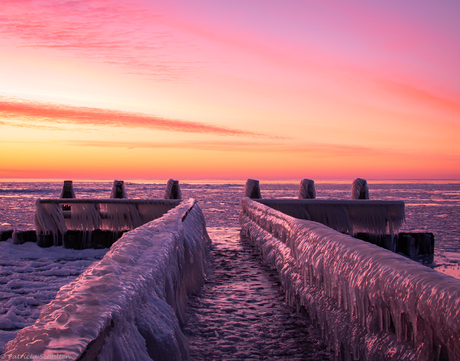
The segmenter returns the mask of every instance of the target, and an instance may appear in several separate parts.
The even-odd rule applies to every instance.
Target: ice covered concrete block
[[[315,199],[316,197],[316,193],[314,181],[309,179],[303,179],[300,184],[299,195],[298,199]]]
[[[65,248],[76,249],[81,249],[85,248],[84,245],[89,245],[88,243],[90,242],[86,239],[90,237],[89,232],[77,230],[69,230],[65,233],[64,238],[64,246]]]
[[[397,236],[392,235],[388,234],[383,234],[385,235],[367,233],[359,232],[354,237],[367,242],[370,243],[377,245],[381,247],[389,250],[393,252],[396,252],[397,246]]]
[[[115,242],[123,235],[123,232],[118,231],[104,230],[95,230],[91,232],[91,234],[92,244],[93,248],[97,249],[102,248],[110,248],[113,244]]]
[[[0,231],[0,241],[5,241],[9,239],[10,238],[12,238],[12,233],[13,235],[14,230],[3,230],[5,231]]]
[[[178,180],[170,179],[169,179],[166,186],[164,195],[164,199],[181,199],[181,192]]]
[[[398,243],[397,252],[400,252],[412,257],[419,255],[430,254],[434,254],[434,237],[433,233],[429,233],[405,232],[401,232],[398,236]]]
[[[351,198],[354,199],[369,199],[369,191],[367,182],[365,179],[357,178],[353,181],[352,187],[352,191]]]
[[[13,243],[14,244],[22,244],[26,242],[37,242],[37,238],[36,233],[34,230],[29,230],[23,231],[19,230],[15,230],[12,235]]]
[[[37,245],[44,248],[50,247],[55,245],[53,234],[49,234],[39,233],[37,235]],[[61,237],[58,237],[59,240],[57,244],[56,245],[62,245],[62,241]]]
[[[115,198],[119,199],[123,198],[127,198],[127,195],[125,190],[124,181],[116,180],[114,180],[110,198]]]
[[[259,183],[259,181],[254,179],[248,179],[246,183],[245,192],[245,197],[253,198],[254,199],[258,199],[262,198]]]

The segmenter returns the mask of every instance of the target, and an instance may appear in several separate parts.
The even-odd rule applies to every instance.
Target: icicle
[[[397,233],[405,220],[404,202],[400,201],[356,200],[342,200],[296,199],[262,199],[257,201],[285,214],[300,219],[310,220],[324,224],[340,232],[352,235],[361,232],[366,232],[379,235]]]
[[[93,203],[77,203],[72,205],[71,210],[71,218],[66,220],[66,224],[68,229],[79,230],[86,232],[101,228],[101,217]]]
[[[154,219],[160,218],[165,213],[179,204],[180,200],[138,200],[116,199],[79,199],[49,199],[45,200],[37,200],[35,219],[37,233],[50,234],[57,234],[58,230],[63,235],[67,229],[88,232],[98,229],[104,230],[121,231],[131,230]],[[59,206],[61,204],[71,205],[71,211],[62,211]]]
[[[37,199],[36,204],[36,211],[34,215],[35,231],[36,229],[37,234],[42,234],[47,235],[52,234],[54,239],[54,244],[58,244],[58,237],[61,236],[62,238],[66,231],[66,225],[62,210],[57,203],[41,203],[41,199]]]
[[[242,232],[261,249],[265,259],[270,261],[278,271],[289,302],[298,302],[305,307],[324,333],[325,339],[334,350],[338,359],[349,359],[350,355],[359,360],[374,359],[403,360],[435,360],[440,348],[451,359],[460,359],[460,281],[431,269],[402,256],[335,231],[319,223],[293,218],[263,204],[280,204],[278,200],[254,201],[245,197],[242,201],[242,212],[240,218]],[[346,201],[353,222],[376,230],[383,227],[380,220],[385,219],[396,227],[404,216],[404,208],[402,202],[357,201]],[[376,219],[368,218],[363,213],[350,211],[355,206],[363,206],[370,205],[369,212],[374,207],[382,207],[380,211],[374,211]],[[281,235],[280,227],[284,227],[287,238],[283,241],[274,235],[274,228]],[[294,202],[310,205],[317,206],[314,200]],[[319,202],[319,210],[328,203]],[[313,217],[314,212],[307,208]]]
[[[209,241],[202,212],[193,199],[181,203],[162,217],[125,234],[100,261],[95,263],[69,284],[62,287],[53,301],[41,308],[40,318],[33,325],[22,329],[14,340],[8,343],[2,351],[6,359],[24,355],[37,359],[55,359],[57,354],[62,359],[81,359],[84,352],[99,360],[121,359],[126,360],[149,360],[153,357],[164,360],[188,360],[188,343],[179,326],[186,320],[187,293],[197,291],[204,279],[206,252]],[[60,199],[53,203],[37,204],[37,226],[43,225],[43,229],[50,228],[50,211],[60,212]],[[111,205],[122,205],[131,212],[130,206],[135,206],[136,202],[124,203],[112,200]],[[169,201],[172,206],[179,202]],[[90,202],[86,205],[95,205]]]

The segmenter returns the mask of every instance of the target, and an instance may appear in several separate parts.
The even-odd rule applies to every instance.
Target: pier
[[[54,330],[61,329],[80,339],[70,353],[74,359],[89,360],[101,355],[109,357],[120,337],[125,360],[132,355],[144,355],[151,358],[200,359],[211,357],[230,359],[257,357],[294,357],[301,351],[314,360],[334,359],[459,360],[459,314],[460,286],[458,281],[429,269],[399,254],[397,249],[387,250],[382,247],[384,243],[394,247],[403,238],[407,248],[432,252],[434,239],[413,233],[400,235],[399,231],[404,215],[404,203],[395,201],[385,202],[364,198],[338,201],[317,199],[311,182],[303,182],[306,196],[300,199],[264,199],[257,182],[253,182],[254,187],[241,204],[241,241],[236,230],[212,230],[210,236],[218,241],[210,245],[199,204],[191,200],[172,200],[171,208],[154,219],[126,230],[99,264],[90,269],[61,291],[33,327],[24,329],[6,350],[11,354],[24,350],[53,354],[63,351],[56,346],[69,343]],[[59,200],[40,201],[40,206],[50,204],[61,214],[67,233],[77,204],[87,204],[98,212],[97,222],[87,221],[84,232],[95,231],[94,224],[113,224],[113,215],[93,200]],[[84,304],[101,304],[94,309],[84,306],[80,309],[65,308],[72,294]],[[106,204],[135,204],[132,214],[141,214],[135,200],[113,198]],[[120,231],[132,217],[124,213],[122,226],[106,226]],[[271,325],[281,322],[286,326],[283,339],[277,333],[281,328]],[[91,322],[84,332],[79,325],[90,322],[86,313],[91,309]],[[296,351],[275,347],[281,340]],[[212,265],[205,266],[208,249],[211,253]],[[190,311],[186,311],[187,295],[191,292]],[[430,248],[425,248],[425,238],[430,238]],[[121,328],[130,330],[125,337],[120,332]],[[257,265],[259,263],[269,264],[272,269]],[[253,253],[253,247],[261,253],[260,257]],[[373,238],[364,243],[359,237]],[[88,289],[95,290],[99,297],[95,297]],[[381,246],[370,244],[380,239]],[[132,309],[131,302],[142,311]],[[205,348],[206,341],[215,346]],[[57,235],[62,231],[54,224]],[[108,277],[116,271],[118,277]],[[154,322],[161,330],[151,327]],[[47,234],[45,226],[40,233]]]

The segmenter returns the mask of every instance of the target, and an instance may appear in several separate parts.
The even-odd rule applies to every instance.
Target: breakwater
[[[338,232],[319,223],[292,217],[249,198],[243,198],[240,221],[242,234],[260,249],[266,261],[278,270],[289,302],[304,307],[320,328],[324,337],[333,350],[336,359],[357,360],[386,359],[391,360],[460,360],[460,281],[444,275],[397,254]]]
[[[123,235],[111,248],[101,261],[91,266],[77,278],[58,292],[55,299],[43,308],[39,318],[34,325],[22,329],[14,340],[5,345],[3,357],[28,354],[37,359],[63,358],[87,360],[112,360],[116,356],[120,359],[146,359],[155,357],[162,360],[183,359],[188,358],[188,343],[180,328],[185,318],[185,307],[187,303],[187,293],[197,291],[201,286],[204,275],[204,265],[208,239],[202,211],[193,199],[182,202],[163,216]]]

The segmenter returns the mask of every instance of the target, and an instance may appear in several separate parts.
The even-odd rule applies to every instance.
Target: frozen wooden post
[[[181,199],[181,192],[178,180],[169,179],[167,183],[164,195],[164,199]]]
[[[118,199],[127,198],[127,196],[124,185],[124,181],[116,180],[114,180],[114,181],[110,198],[116,198]]]
[[[309,179],[302,179],[300,183],[299,195],[298,198],[301,199],[315,199],[316,197],[316,192],[315,188],[314,181]]]
[[[369,191],[367,182],[365,179],[357,178],[353,181],[352,188],[351,200],[352,199],[369,199]]]
[[[73,187],[73,183],[72,180],[65,180],[63,186],[61,193],[60,198],[71,199],[77,198],[76,197]]]
[[[75,199],[76,197],[73,187],[73,185],[72,180],[65,180],[63,186],[61,193],[60,198],[67,199]],[[62,207],[63,211],[70,211],[70,209],[71,209],[69,205],[63,205]]]
[[[245,197],[253,198],[254,199],[258,199],[262,198],[260,189],[259,182],[258,180],[250,179],[248,179],[246,183],[245,193]]]

